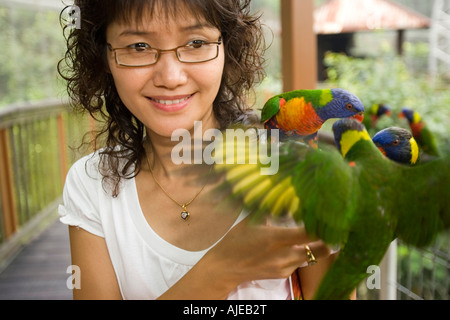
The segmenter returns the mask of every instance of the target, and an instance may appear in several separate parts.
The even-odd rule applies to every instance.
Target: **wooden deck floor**
[[[67,288],[66,282],[70,274],[66,273],[67,267],[71,265],[70,260],[70,248],[67,227],[56,220],[52,225],[37,238],[24,248],[0,275],[0,300],[68,300],[72,299],[72,291]]]

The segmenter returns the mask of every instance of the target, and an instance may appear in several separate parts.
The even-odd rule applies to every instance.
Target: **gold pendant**
[[[181,218],[185,221],[187,221],[189,219],[190,215],[185,205],[182,206],[183,210],[181,213]]]

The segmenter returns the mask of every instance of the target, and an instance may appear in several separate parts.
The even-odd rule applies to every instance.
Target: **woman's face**
[[[180,128],[192,130],[194,126],[194,121],[202,121],[203,130],[217,126],[212,107],[220,87],[224,65],[223,45],[219,45],[219,57],[210,61],[199,63],[183,63],[178,60],[174,52],[166,52],[162,53],[157,63],[146,67],[126,67],[120,66],[116,63],[114,53],[108,49],[108,62],[116,87],[121,99],[125,105],[145,126],[149,134],[170,137],[174,130]],[[137,44],[141,47],[145,44],[153,48],[162,49],[170,49],[187,44],[195,40],[217,42],[221,35],[218,29],[200,21],[187,12],[184,14],[178,14],[176,18],[167,18],[163,15],[147,19],[144,14],[142,24],[130,25],[113,23],[108,26],[106,34],[108,43],[114,48],[122,48]]]

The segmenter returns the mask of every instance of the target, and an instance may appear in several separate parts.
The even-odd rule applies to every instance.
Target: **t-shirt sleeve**
[[[85,171],[89,166],[90,155],[77,161],[70,169],[67,175],[63,193],[63,203],[58,207],[58,211],[60,218],[60,222],[67,225],[79,227],[97,236],[104,237],[104,234],[99,209],[99,204],[98,189],[101,184],[101,179],[96,174],[92,175]]]

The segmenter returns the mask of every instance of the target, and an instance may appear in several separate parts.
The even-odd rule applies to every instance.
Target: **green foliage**
[[[444,87],[438,80],[432,82],[425,73],[414,73],[404,59],[388,51],[377,58],[369,58],[363,59],[349,57],[343,54],[328,53],[325,58],[325,63],[328,68],[328,75],[329,79],[325,85],[329,87],[340,87],[348,90],[357,95],[366,108],[376,103],[385,103],[391,106],[394,115],[389,118],[385,117],[379,121],[377,130],[390,126],[397,126],[408,128],[406,120],[397,119],[397,113],[404,107],[409,107],[419,112],[437,138],[439,146],[443,147],[449,144],[448,138],[450,131],[448,124],[450,120],[450,89]],[[409,43],[407,49],[420,57],[428,51],[422,47],[415,47]],[[408,62],[414,61],[410,54]]]
[[[0,41],[3,45],[0,51],[0,107],[6,105],[19,102],[38,100],[60,96],[64,93],[62,82],[58,80],[56,65],[58,60],[62,58],[64,50],[64,40],[59,21],[59,13],[51,11],[39,11],[27,9],[0,7]]]
[[[251,4],[252,11],[257,12],[264,12],[264,15],[271,15],[276,16],[280,11],[280,1],[266,0],[253,0]]]
[[[433,299],[437,300],[446,299],[450,296],[450,290],[448,276],[448,255],[450,239],[450,232],[446,232],[438,236],[434,243],[430,248],[419,250],[400,243],[398,247],[398,281],[406,287],[416,295],[428,300]],[[403,299],[408,297],[401,294],[399,298]]]

